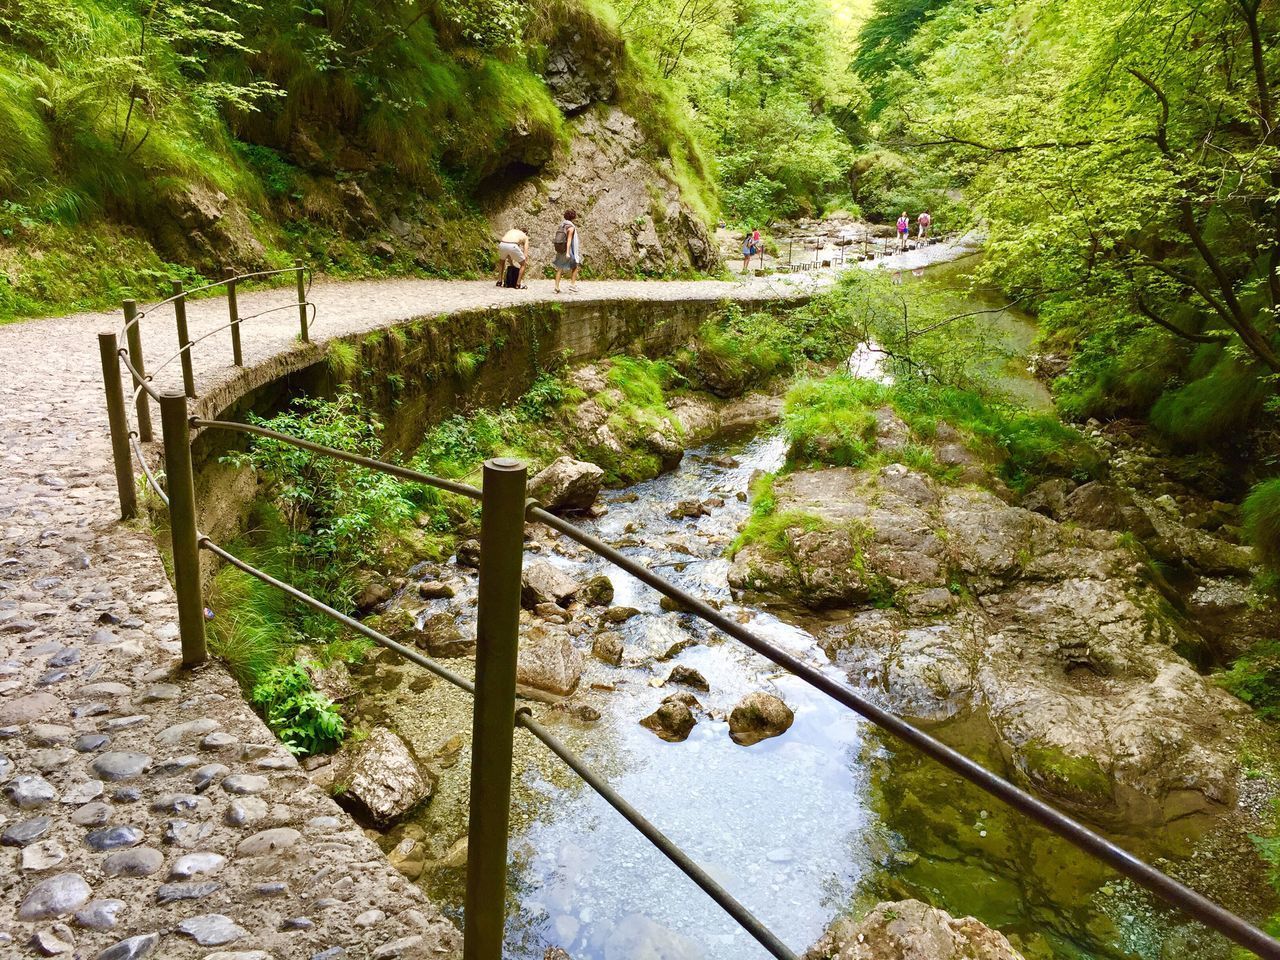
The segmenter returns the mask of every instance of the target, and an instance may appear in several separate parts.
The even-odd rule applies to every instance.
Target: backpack
[[[555,234],[553,241],[553,248],[557,254],[566,254],[568,247],[568,225],[567,221],[562,221]]]

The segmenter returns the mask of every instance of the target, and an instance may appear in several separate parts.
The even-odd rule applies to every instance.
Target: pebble
[[[65,743],[74,731],[69,727],[61,725],[47,724],[34,724],[29,728],[28,740],[33,746],[46,747],[57,746]]]
[[[138,788],[130,787],[116,789],[112,794],[112,798],[115,802],[124,804],[136,802],[141,799],[141,793]]]
[[[152,759],[149,755],[143,753],[114,751],[101,754],[90,765],[92,771],[104,780],[113,782],[135,778],[151,767]]]
[[[186,756],[166,759],[157,765],[154,772],[158,775],[169,775],[179,773],[201,764],[201,759],[193,754]]]
[[[375,908],[366,911],[358,915],[353,922],[356,927],[366,928],[374,925],[385,919],[386,914],[380,909]]]
[[[275,852],[292,846],[301,838],[301,834],[296,829],[284,827],[271,829],[259,832],[238,843],[236,853],[237,857],[255,857]]]
[[[156,735],[156,740],[161,743],[169,745],[174,745],[188,738],[202,737],[216,730],[220,725],[217,721],[210,718],[199,718],[170,726]]]
[[[55,797],[56,793],[52,785],[38,775],[20,775],[9,781],[4,788],[5,795],[21,810],[36,809],[50,803]]]
[[[88,883],[79,874],[65,873],[42,880],[34,885],[23,900],[17,911],[18,920],[29,921],[38,920],[61,916],[74,912],[88,900],[92,892]]]
[[[151,954],[159,942],[161,936],[157,933],[150,933],[132,937],[118,942],[99,953],[93,960],[139,960]]]
[[[204,960],[273,960],[270,954],[265,951],[259,950],[253,950],[251,951],[221,951],[209,954],[202,959]]]
[[[10,776],[14,768],[13,762],[4,754],[0,754],[0,782],[2,782]]]
[[[21,866],[24,871],[41,872],[57,866],[66,859],[66,850],[55,840],[46,840],[22,848]]]
[[[416,953],[419,946],[422,942],[422,938],[419,934],[399,939],[384,944],[373,951],[372,956],[375,960],[389,960]]]
[[[94,752],[111,742],[111,737],[104,734],[96,733],[89,734],[84,734],[76,738],[72,745],[73,749],[79,752],[84,753]]]
[[[142,704],[160,701],[168,701],[177,699],[181,694],[181,688],[174,684],[166,684],[160,683],[147,688],[139,697],[137,703]]]
[[[311,919],[304,917],[287,918],[281,925],[281,930],[287,931],[292,930],[310,930],[314,928],[315,924]]]
[[[200,899],[217,892],[223,888],[223,883],[211,881],[201,882],[178,882],[162,884],[156,891],[156,898],[158,903],[163,904],[180,901]]]
[[[85,842],[90,848],[100,852],[110,850],[134,846],[142,842],[145,834],[141,828],[130,825],[116,825],[118,826],[105,827],[89,831],[85,838]]]
[[[42,929],[35,932],[30,943],[37,951],[46,956],[56,956],[68,953],[73,949],[73,945],[60,937],[51,929]]]
[[[144,715],[132,715],[114,718],[102,722],[99,727],[100,730],[109,731],[116,731],[122,729],[126,729],[144,723],[148,718]]]
[[[288,887],[286,883],[278,881],[260,884],[255,887],[255,893],[262,897],[275,897],[287,895]]]
[[[269,786],[269,780],[264,776],[245,774],[238,774],[224,778],[221,784],[222,790],[235,795],[255,795],[264,792]]]
[[[193,794],[168,794],[160,797],[152,803],[151,809],[158,812],[181,813],[192,811],[200,808],[203,799]]]
[[[182,819],[171,819],[166,822],[163,834],[163,842],[186,848],[195,846],[212,832],[213,825],[207,822],[196,823]]]
[[[119,912],[125,907],[124,901],[116,899],[92,900],[74,913],[74,919],[77,924],[88,929],[99,930],[111,929],[116,925]]]
[[[95,800],[103,794],[105,784],[100,780],[90,780],[76,785],[63,795],[60,802],[64,804],[80,806]]]
[[[269,807],[265,800],[257,797],[244,797],[232,801],[227,810],[224,818],[226,823],[233,826],[244,826],[264,817],[268,814]]]
[[[230,772],[230,768],[223,764],[208,764],[194,771],[190,778],[196,792],[201,793],[220,777],[225,776]]]
[[[103,874],[108,877],[142,877],[149,876],[157,872],[163,864],[163,854],[157,849],[150,847],[140,847],[121,851],[107,857],[103,863]]]
[[[340,960],[347,955],[345,949],[339,946],[333,946],[313,955],[310,960]]]
[[[77,706],[72,711],[72,716],[77,719],[81,718],[98,716],[108,712],[110,708],[107,704],[100,702],[95,702],[89,704]]]
[[[180,922],[177,927],[178,931],[191,937],[201,946],[217,946],[237,940],[248,935],[247,931],[235,924],[230,918],[220,914],[207,914],[186,919]]]
[[[78,825],[91,827],[104,825],[110,820],[112,809],[106,803],[94,802],[80,808],[73,812],[71,816],[72,822]]]
[[[171,879],[188,879],[194,875],[215,873],[223,867],[227,862],[225,857],[219,854],[210,852],[197,852],[183,855],[176,860],[171,867],[169,875]]]
[[[230,734],[218,731],[210,734],[202,739],[200,743],[201,748],[205,750],[220,750],[233,746],[238,743],[238,739]]]
[[[48,817],[37,817],[8,825],[0,834],[0,845],[16,847],[25,847],[43,837],[52,828],[52,819]]]
[[[42,773],[49,773],[64,765],[77,756],[75,751],[65,747],[40,749],[33,752],[30,757],[31,765]]]

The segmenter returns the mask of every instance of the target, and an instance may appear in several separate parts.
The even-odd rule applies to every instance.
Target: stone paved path
[[[141,525],[119,523],[95,333],[120,327],[119,314],[88,314],[0,327],[0,701],[0,956],[62,956],[117,960],[146,957],[258,960],[456,956],[461,936],[416,887],[391,868],[377,847],[302,771],[243,700],[239,688],[220,664],[180,673],[175,599],[154,544]],[[549,282],[535,281],[529,291],[500,291],[487,282],[389,281],[315,285],[316,341],[421,316],[556,297]],[[229,334],[215,335],[195,350],[199,413],[268,375],[281,354],[306,362],[321,348],[297,345],[297,311],[286,309],[244,322],[245,370],[230,366]],[[584,283],[578,298],[591,300],[760,298],[808,292],[816,282],[808,275],[797,286],[785,280]],[[168,309],[142,320],[147,357],[164,358],[177,348]],[[208,299],[188,305],[193,337],[225,321],[226,300]],[[240,294],[243,317],[292,298],[288,290]],[[161,387],[180,383],[176,362],[156,376]],[[931,247],[930,260],[956,253]],[[920,254],[890,266],[915,267]]]

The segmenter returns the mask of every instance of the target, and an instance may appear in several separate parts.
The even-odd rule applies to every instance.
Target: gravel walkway
[[[96,333],[120,328],[120,314],[88,314],[0,327],[5,376],[0,392],[0,908],[0,955],[122,959],[147,957],[221,959],[448,957],[459,953],[460,935],[415,886],[390,867],[376,845],[308,778],[243,700],[239,688],[220,664],[180,673],[175,598],[149,532],[121,522],[110,459]],[[404,281],[316,284],[315,341],[429,315],[555,298],[550,282],[536,280],[527,291],[497,290],[490,282]],[[243,390],[286,355],[308,363],[323,348],[298,345],[296,310],[284,309],[244,322],[245,369],[230,366],[229,334],[216,334],[194,351],[200,410]],[[814,276],[730,282],[589,282],[575,298],[598,301],[787,297],[813,292]],[[164,358],[177,349],[168,308],[141,322],[147,357]],[[188,305],[191,332],[196,337],[226,321],[226,300],[208,299]],[[291,301],[290,290],[243,293],[238,300],[242,318]],[[162,390],[180,384],[177,362],[155,377]],[[958,254],[940,245],[923,252],[931,261]],[[892,258],[889,266],[913,268],[917,260]]]

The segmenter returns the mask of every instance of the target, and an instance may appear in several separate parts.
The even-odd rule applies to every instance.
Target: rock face
[[[594,503],[604,482],[604,471],[595,464],[577,460],[567,456],[561,456],[533,477],[528,483],[527,496],[538,500],[548,511],[559,512],[589,509]]]
[[[889,903],[880,903],[859,923],[844,919],[835,921],[817,944],[804,955],[803,960],[949,960],[1023,960],[1022,955],[1013,949],[1005,937],[972,917],[958,918],[914,899]]]
[[[582,656],[574,647],[568,633],[561,629],[539,624],[522,631],[520,637],[517,670],[517,683],[526,688],[560,697],[568,696],[577,688],[582,670]]]
[[[432,780],[421,769],[406,745],[396,734],[382,727],[375,727],[367,739],[343,750],[336,762],[335,783],[346,788],[339,796],[339,801],[358,815],[382,828],[390,826],[415,806],[430,796],[433,790]]]
[[[794,713],[779,697],[762,692],[755,692],[744,697],[734,708],[729,717],[730,735],[734,742],[743,746],[750,746],[763,740],[782,735],[790,728],[794,720]]]
[[[583,112],[571,120],[572,141],[568,149],[559,149],[539,175],[525,181],[497,200],[489,218],[498,234],[515,225],[529,234],[531,259],[536,271],[553,260],[552,240],[564,209],[573,206],[579,213],[580,245],[588,270],[628,273],[692,269],[711,270],[719,266],[715,244],[700,220],[683,201],[678,186],[665,171],[663,162],[652,159],[652,145],[633,119],[617,107]],[[572,109],[593,92],[582,88],[583,74],[572,74],[567,57],[552,55],[547,77],[555,96]]]
[[[1059,523],[977,489],[949,488],[897,464],[875,471],[836,469],[797,472],[773,485],[778,509],[808,515],[785,531],[785,552],[751,544],[735,557],[730,583],[815,607],[837,605],[858,610],[848,622],[829,628],[819,641],[852,678],[886,692],[895,711],[937,721],[967,710],[984,711],[1013,766],[1038,790],[1100,822],[1157,823],[1234,802],[1239,737],[1246,707],[1196,673],[1177,651],[1199,651],[1205,642],[1146,579],[1144,563],[1116,532]],[[1121,517],[1128,506],[1121,498],[1114,512],[1100,507],[1094,516]],[[1074,499],[1079,507],[1102,500],[1092,494]]]

